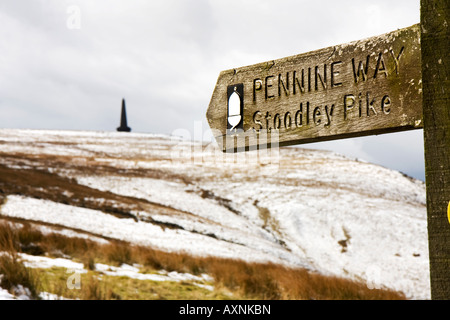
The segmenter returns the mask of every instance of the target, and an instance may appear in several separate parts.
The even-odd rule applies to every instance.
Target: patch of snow
[[[6,290],[0,287],[0,300],[14,300],[17,298],[14,296]]]
[[[20,257],[26,267],[31,268],[49,268],[56,267],[63,268],[75,271],[81,273],[85,273],[87,272],[84,268],[83,264],[72,261],[68,259],[62,258],[52,258],[41,256],[37,256],[21,253],[20,252]]]
[[[1,215],[51,223],[66,227],[84,230],[96,234],[133,243],[152,247],[171,252],[187,252],[195,255],[206,256],[212,255],[228,258],[235,258],[246,257],[255,261],[265,262],[270,261],[301,263],[295,256],[290,254],[277,245],[262,239],[255,240],[251,243],[256,247],[250,248],[239,243],[221,241],[215,238],[188,231],[160,227],[151,223],[137,222],[132,219],[121,219],[100,211],[61,204],[46,200],[35,199],[14,195],[9,195],[7,203],[0,208]]]
[[[177,282],[188,281],[200,287],[212,290],[212,286],[204,284],[203,282],[212,282],[213,278],[208,275],[204,274],[200,276],[196,276],[188,273],[181,273],[173,271],[169,272],[162,270],[157,273],[140,273],[139,266],[134,266],[123,264],[119,267],[99,263],[95,263],[95,270],[105,275],[121,277],[126,277],[139,280],[162,281],[168,281]],[[82,263],[75,262],[69,259],[59,258],[52,258],[40,256],[35,256],[21,253],[20,257],[26,267],[31,268],[53,268],[51,267],[63,268],[79,274],[88,273]],[[11,295],[7,292],[0,291],[0,299],[29,299],[30,295],[26,288],[19,286],[17,290],[18,295]],[[49,293],[44,292],[40,294],[40,298],[47,300],[60,300],[63,298]]]
[[[41,292],[39,295],[40,299],[45,300],[72,300],[61,296],[47,292]]]
[[[214,281],[211,277],[207,275],[197,276],[187,273],[181,273],[173,271],[169,272],[162,270],[157,273],[140,273],[139,268],[135,266],[131,266],[126,264],[123,264],[119,267],[112,266],[99,263],[95,263],[95,270],[100,272],[106,275],[111,276],[127,277],[140,280],[163,281],[168,281],[177,282],[188,281],[192,282],[197,285],[199,285],[194,282]],[[211,289],[211,286],[207,287]]]
[[[34,227],[45,235],[52,234],[59,234],[66,237],[77,238],[79,238],[89,240],[96,242],[100,244],[107,244],[110,242],[109,241],[100,237],[98,237],[80,232],[75,231],[68,229],[59,229],[47,226],[39,225],[35,225]]]

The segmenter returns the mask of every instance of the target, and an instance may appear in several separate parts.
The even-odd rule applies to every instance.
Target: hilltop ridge
[[[268,262],[304,268],[328,275],[335,275],[366,282],[369,287],[378,288],[384,287],[403,292],[411,299],[429,299],[429,280],[425,192],[424,183],[383,167],[349,158],[330,152],[289,147],[241,154],[224,154],[212,145],[169,136],[135,133],[0,129],[0,216],[32,221],[99,239],[117,239],[170,252],[186,252],[193,255],[240,259],[253,262]]]

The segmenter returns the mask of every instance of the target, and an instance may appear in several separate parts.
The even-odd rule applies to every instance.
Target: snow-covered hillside
[[[1,129],[0,134],[0,165],[3,171],[31,169],[75,184],[64,190],[63,183],[21,186],[8,193],[0,209],[0,215],[36,221],[78,232],[83,231],[92,236],[120,239],[169,251],[182,251],[205,256],[210,255],[256,261],[268,261],[303,267],[323,273],[366,281],[368,286],[375,288],[385,287],[404,292],[410,299],[430,299],[425,193],[424,183],[405,176],[398,172],[329,152],[294,148],[273,149],[236,154],[224,154],[213,146],[169,136],[132,133],[23,130]],[[130,216],[113,215],[103,208],[113,208]]]

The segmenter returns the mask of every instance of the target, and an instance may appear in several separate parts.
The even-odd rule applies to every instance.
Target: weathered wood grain
[[[447,212],[450,200],[450,61],[449,57],[450,47],[450,18],[448,1],[442,0],[421,0],[421,20],[423,95],[424,140],[426,179],[429,248],[431,290],[431,298],[439,300],[450,299],[450,223],[448,219]]]
[[[267,147],[267,140],[280,146],[321,141],[422,128],[422,97],[420,35],[419,24],[379,36],[322,49],[311,52],[221,72],[206,114],[209,124],[220,146],[225,150],[238,151],[257,147]],[[230,91],[230,86],[243,85],[242,122],[231,131],[227,120],[227,101]]]

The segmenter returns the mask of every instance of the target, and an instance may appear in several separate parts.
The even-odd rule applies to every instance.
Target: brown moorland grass
[[[38,276],[34,270],[27,268],[20,260],[17,255],[13,254],[4,254],[0,256],[0,273],[2,277],[0,281],[0,287],[1,287],[11,292],[15,293],[14,291],[18,289],[20,285],[21,286],[28,289],[31,295],[31,298],[38,298],[40,283]]]
[[[59,234],[52,234],[44,235],[28,224],[16,229],[9,224],[3,223],[0,227],[0,250],[21,251],[32,243],[37,247],[51,256],[66,255],[83,262],[87,269],[93,270],[95,263],[100,262],[114,265],[129,264],[139,264],[150,271],[161,270],[193,273],[198,275],[204,273],[210,275],[214,280],[215,289],[225,289],[231,292],[234,298],[241,299],[260,299],[275,300],[312,299],[325,300],[329,299],[342,300],[394,300],[405,299],[404,294],[385,289],[369,289],[364,283],[356,282],[347,279],[322,275],[303,269],[296,269],[269,263],[250,263],[239,260],[210,257],[196,257],[182,253],[170,253],[118,241],[112,241],[108,244],[100,244],[87,239],[67,237]],[[85,299],[109,299],[116,296],[103,283],[91,278],[84,294]]]
[[[20,286],[28,289],[31,295],[31,298],[37,298],[40,284],[39,279],[34,271],[26,267],[20,260],[17,252],[20,248],[20,235],[8,224],[0,224],[0,287],[4,288],[13,293]],[[25,236],[23,240],[27,240]],[[27,234],[32,234],[32,231]]]

